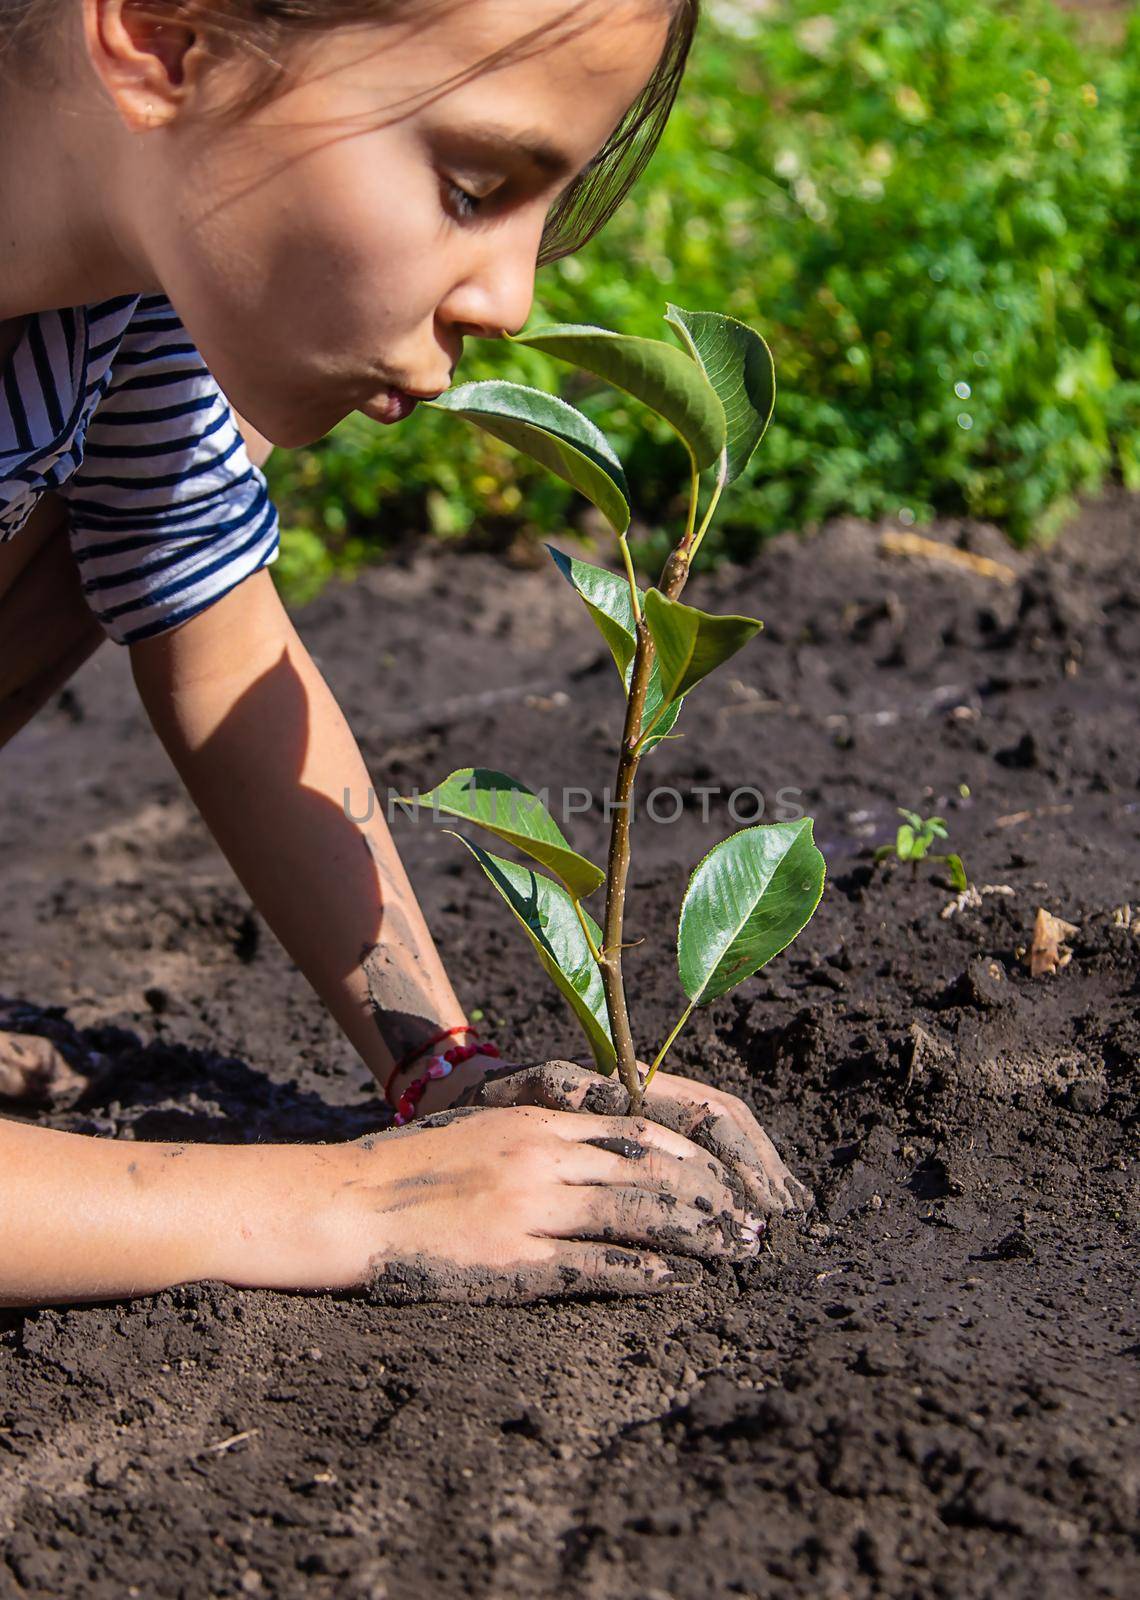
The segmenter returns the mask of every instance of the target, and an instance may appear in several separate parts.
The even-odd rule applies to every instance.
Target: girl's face
[[[648,81],[666,43],[668,8],[651,0],[597,0],[573,8],[563,0],[466,0],[435,20],[343,29],[297,45],[295,87],[228,130],[195,116],[232,90],[236,62],[198,72],[193,43],[171,75],[170,97],[145,89],[158,127],[130,134],[117,169],[117,206],[154,281],[168,294],[211,370],[240,415],[274,443],[292,447],[318,438],[355,409],[386,422],[402,414],[392,389],[430,396],[448,387],[467,335],[493,337],[524,326],[532,305],[536,260],[548,211],[561,190],[596,154]],[[530,56],[508,61],[440,94],[440,86],[568,10],[580,31],[568,39],[556,33]],[[127,126],[138,127],[140,94],[99,56],[105,45],[88,24],[88,48]]]

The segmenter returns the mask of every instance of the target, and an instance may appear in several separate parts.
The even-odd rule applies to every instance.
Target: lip
[[[388,386],[372,399],[359,407],[360,411],[371,419],[385,425],[390,425],[406,419],[413,413],[421,401],[432,401],[445,391],[418,392],[408,391]]]

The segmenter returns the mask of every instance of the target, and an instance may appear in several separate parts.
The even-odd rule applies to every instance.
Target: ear
[[[88,55],[95,72],[127,127],[140,132],[169,124],[192,97],[210,60],[201,35],[184,19],[180,19],[172,0],[82,0],[83,28]]]

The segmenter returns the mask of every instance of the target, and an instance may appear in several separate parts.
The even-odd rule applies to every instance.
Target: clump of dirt
[[[0,1593],[47,1597],[448,1596],[662,1600],[714,1594],[821,1597],[1127,1596],[1138,1592],[1135,1181],[1140,973],[1137,506],[1123,495],[1088,510],[1058,551],[1011,554],[981,528],[944,527],[938,536],[1012,565],[1014,583],[880,553],[876,529],[842,522],[811,542],[775,541],[752,566],[693,579],[691,601],[763,616],[761,641],[688,702],[679,739],[654,752],[643,776],[660,799],[636,820],[629,962],[637,1038],[652,1050],[680,1007],[667,943],[691,863],[757,809],[799,804],[815,817],[830,884],[806,934],[758,980],[697,1015],[674,1067],[744,1095],[816,1202],[810,1214],[775,1219],[756,1262],[720,1265],[661,1297],[501,1305],[379,1304],[365,1294],[289,1296],[201,1284],[132,1303],[0,1314]],[[49,1035],[90,1089],[39,1120],[108,1137],[222,1141],[361,1138],[385,1121],[363,1069],[235,885],[135,702],[125,653],[106,647],[0,758],[0,987],[29,1035]],[[331,589],[296,620],[361,739],[379,793],[427,787],[451,768],[488,760],[538,787],[594,786],[567,828],[584,851],[603,847],[602,794],[615,758],[617,686],[603,645],[554,572],[507,572],[491,558],[424,555]],[[408,864],[460,990],[511,1053],[536,1062],[580,1050],[567,1017],[456,845],[426,820],[396,823]],[[945,816],[975,887],[962,897],[936,869],[873,868],[900,805]],[[1073,925],[1068,965],[1033,978],[1027,960],[1039,907]],[[423,619],[448,617],[446,650]]]

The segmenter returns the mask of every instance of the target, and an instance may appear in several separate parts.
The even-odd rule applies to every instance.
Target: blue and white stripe
[[[60,494],[69,507],[71,545],[89,604],[110,638],[125,646],[166,631],[205,609],[279,554],[279,526],[263,473],[250,462],[232,410],[165,296],[128,296],[90,306],[36,314],[30,321],[0,380],[0,540],[15,537],[43,492]]]

